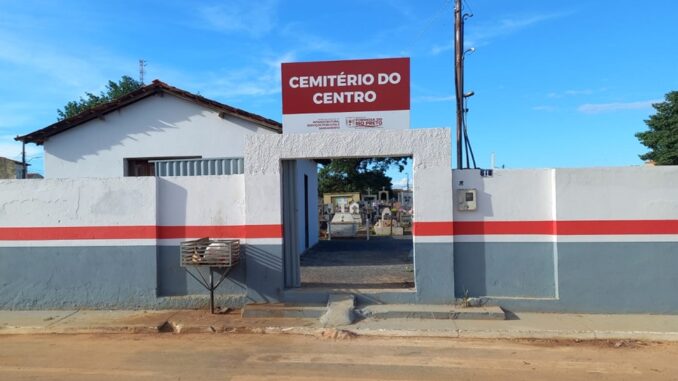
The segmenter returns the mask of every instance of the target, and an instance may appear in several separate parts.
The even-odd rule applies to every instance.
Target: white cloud
[[[230,1],[226,4],[212,5],[200,7],[198,11],[200,19],[205,23],[200,26],[226,33],[243,32],[255,38],[259,38],[268,33],[276,26],[276,14],[278,1],[274,0],[259,0],[257,1]]]
[[[0,135],[0,157],[5,157],[17,161],[21,161],[21,157],[22,143],[14,140],[15,135]],[[26,152],[27,160],[37,156],[41,156],[43,154],[43,150],[41,146],[37,146],[33,144],[26,144]]]
[[[403,189],[407,187],[408,182],[408,178],[406,177],[404,177],[397,180],[392,180],[392,186],[395,188],[399,188]]]
[[[549,98],[559,98],[576,96],[585,95],[589,95],[593,94],[597,92],[603,92],[607,89],[605,88],[595,90],[593,89],[575,89],[567,90],[560,92],[556,92],[556,91],[548,93],[547,96]]]
[[[454,47],[453,43],[446,43],[448,44],[439,45],[435,45],[431,48],[431,52],[434,56],[439,54],[453,49]]]
[[[197,82],[194,87],[198,88],[206,97],[219,97],[230,99],[241,97],[258,96],[263,96],[281,93],[281,74],[280,67],[281,63],[294,61],[296,56],[294,52],[290,51],[282,54],[274,58],[262,58],[261,61],[264,64],[257,67],[249,67],[238,69],[230,69],[227,71],[215,73],[208,75],[202,75],[203,79]]]
[[[537,14],[520,16],[506,17],[493,22],[480,25],[469,22],[466,23],[466,33],[464,41],[464,45],[468,47],[477,47],[486,45],[492,40],[496,38],[514,33],[540,23],[570,15],[571,11],[559,13]],[[435,55],[454,49],[453,43],[448,43],[431,47],[431,53]]]
[[[67,86],[81,90],[85,89],[92,91],[86,87],[92,83],[99,83],[103,85],[108,78],[103,74],[101,68],[115,68],[119,71],[121,60],[91,51],[81,57],[77,55],[68,53],[62,46],[26,40],[0,31],[0,60],[19,67],[31,69],[35,72],[40,73],[57,82],[57,86]]]
[[[653,103],[658,103],[662,100],[646,100],[642,101],[626,102],[604,103],[590,103],[581,105],[576,109],[580,112],[588,114],[593,114],[609,112],[622,111],[629,110],[650,109]]]

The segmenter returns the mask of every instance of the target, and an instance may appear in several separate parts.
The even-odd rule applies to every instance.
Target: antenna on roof
[[[144,80],[145,68],[147,65],[147,61],[143,59],[140,59],[139,62],[139,80],[142,85],[144,85]]]

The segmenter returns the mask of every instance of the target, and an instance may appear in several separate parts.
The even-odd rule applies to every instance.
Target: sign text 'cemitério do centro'
[[[287,63],[282,63],[283,133],[294,133],[382,129],[407,129],[410,125],[410,58],[386,58],[380,59]]]

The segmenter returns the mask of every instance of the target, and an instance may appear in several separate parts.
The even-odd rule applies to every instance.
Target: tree
[[[346,192],[357,192],[366,193],[368,188],[375,193],[383,188],[387,190],[391,190],[391,178],[386,175],[386,172],[391,165],[397,165],[401,173],[407,163],[408,158],[404,157],[400,158],[384,158],[362,159],[336,159],[325,165],[320,169],[318,177],[319,193]]]
[[[664,102],[658,103],[651,105],[656,109],[656,114],[650,116],[645,122],[650,130],[637,133],[635,135],[640,141],[644,145],[648,147],[651,151],[639,156],[643,160],[651,160],[657,165],[678,165],[678,91],[673,91],[666,94]]]
[[[98,95],[87,92],[84,98],[80,97],[78,101],[71,101],[66,104],[63,109],[58,109],[57,112],[59,121],[66,119],[79,114],[98,105],[111,101],[131,92],[143,86],[142,83],[128,76],[122,76],[118,82],[111,81],[109,80],[106,86],[106,91],[103,91]]]

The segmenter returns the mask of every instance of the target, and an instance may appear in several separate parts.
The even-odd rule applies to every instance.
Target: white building
[[[18,142],[44,145],[44,157],[45,177],[49,179],[64,178],[158,176],[243,175],[244,169],[244,153],[246,136],[256,134],[280,134],[283,126],[278,122],[174,87],[155,79],[151,84],[140,88],[111,102],[103,104],[29,134],[17,137]],[[288,224],[294,223],[304,227],[296,231],[292,250],[301,254],[318,241],[317,204],[317,166],[314,160],[301,160],[288,168],[290,187],[288,191],[297,209]],[[267,205],[269,197],[279,197],[271,193],[258,200]],[[173,222],[180,225],[186,222],[184,216]],[[215,216],[216,221],[223,217]]]
[[[152,83],[115,100],[15,139],[27,143],[44,145],[45,178],[145,176],[154,174],[153,160],[223,158],[243,158],[245,137],[249,134],[272,134],[281,133],[282,125],[275,121],[202,97],[155,80]]]

